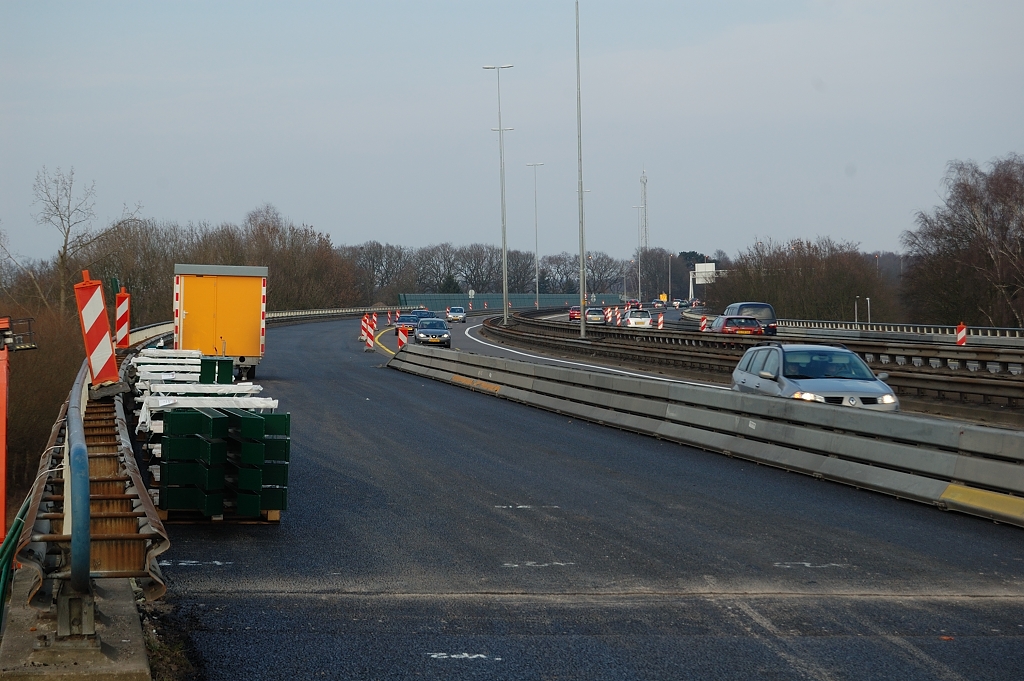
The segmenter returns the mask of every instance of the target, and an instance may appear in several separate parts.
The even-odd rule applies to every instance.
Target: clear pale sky
[[[578,249],[573,2],[416,2],[255,3],[196,2],[152,3],[0,2],[0,220],[14,250],[27,257],[48,257],[58,244],[55,231],[34,225],[31,184],[40,168],[74,167],[79,181],[95,181],[97,227],[119,216],[123,204],[142,203],[144,216],[171,221],[240,222],[247,211],[269,201],[290,219],[330,233],[337,244],[377,239],[416,247],[444,241],[501,243],[495,74],[481,65],[511,63],[501,82],[506,145],[509,246],[533,249],[533,162],[544,162],[538,177],[541,253]],[[946,163],[954,159],[990,160],[1024,148],[1024,2],[869,1],[601,2],[581,1],[583,141],[588,247],[626,257],[635,247],[640,173],[647,168],[651,246],[735,253],[758,238],[831,237],[859,242],[865,250],[898,249],[898,235],[940,200]]]

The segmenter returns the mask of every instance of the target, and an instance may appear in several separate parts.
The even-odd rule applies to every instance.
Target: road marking
[[[544,508],[548,509],[553,508],[560,508],[560,506],[554,505],[533,506],[531,505],[495,505],[494,508],[509,509],[523,509]]]
[[[816,565],[809,562],[803,562],[800,561],[796,562],[778,562],[774,563],[775,567],[785,568],[802,567],[814,569],[828,568],[833,567],[842,568],[851,567],[847,564],[826,563]]]
[[[390,327],[386,327],[386,328],[376,335],[374,340],[376,345],[392,356],[396,354],[394,351],[392,351],[382,344],[379,339],[387,332]]]
[[[544,360],[550,362],[556,362],[564,364],[629,376],[679,384],[713,388],[725,390],[731,390],[727,387],[718,385],[669,378],[617,369],[600,365],[595,365],[553,358],[511,349],[507,347],[486,342],[471,335],[471,330],[484,326],[481,323],[465,329],[465,334],[469,339],[486,346],[534,359]]]
[[[540,563],[533,561],[527,561],[521,564],[507,562],[502,564],[502,567],[510,568],[529,567],[537,567],[566,566],[576,565],[572,562],[558,562]]]
[[[212,561],[182,560],[173,561],[171,560],[161,560],[158,564],[162,567],[179,566],[184,567],[210,565],[217,566],[222,566],[233,565],[234,563],[229,561],[227,562],[214,560]]]
[[[479,659],[486,660],[501,661],[502,657],[490,657],[484,654],[473,654],[462,652],[464,653],[456,653],[452,654],[448,653],[426,653],[433,659]]]

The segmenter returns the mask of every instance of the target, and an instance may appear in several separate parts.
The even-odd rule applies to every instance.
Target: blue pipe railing
[[[82,397],[88,377],[88,365],[85,361],[72,387],[67,414],[67,441],[69,445],[69,456],[71,491],[70,500],[65,497],[65,504],[69,503],[72,511],[71,544],[71,587],[79,593],[90,593],[90,583],[91,541],[89,461],[85,437],[82,408]]]

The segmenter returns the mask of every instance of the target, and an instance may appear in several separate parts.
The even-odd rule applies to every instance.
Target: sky
[[[78,183],[95,183],[97,229],[120,217],[124,206],[142,205],[141,216],[169,222],[240,223],[248,211],[269,202],[290,220],[329,233],[337,245],[375,240],[410,246],[501,242],[496,77],[484,65],[502,64],[501,107],[505,141],[508,246],[534,249],[534,171],[526,164],[537,162],[537,207],[540,252],[578,251],[575,26],[573,3],[567,0],[505,3],[474,1],[307,2],[0,2],[0,223],[13,251],[28,259],[50,257],[59,243],[55,229],[35,224],[32,186],[40,169],[74,168]],[[900,233],[914,227],[915,215],[940,203],[947,164],[954,159],[981,163],[1024,150],[1024,4],[1018,1],[782,0],[608,2],[580,2],[582,142],[587,248],[627,258],[636,247],[641,172],[647,175],[650,246],[735,254],[759,240],[828,237],[858,243],[865,251],[900,250]]]

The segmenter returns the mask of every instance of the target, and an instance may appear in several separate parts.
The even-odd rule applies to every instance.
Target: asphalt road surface
[[[362,352],[356,320],[269,328],[268,351],[259,380],[293,417],[290,504],[279,526],[171,525],[172,548],[163,558],[171,592],[208,679],[862,679],[1020,679],[1024,663],[1024,531],[588,423],[384,368],[388,355]]]

